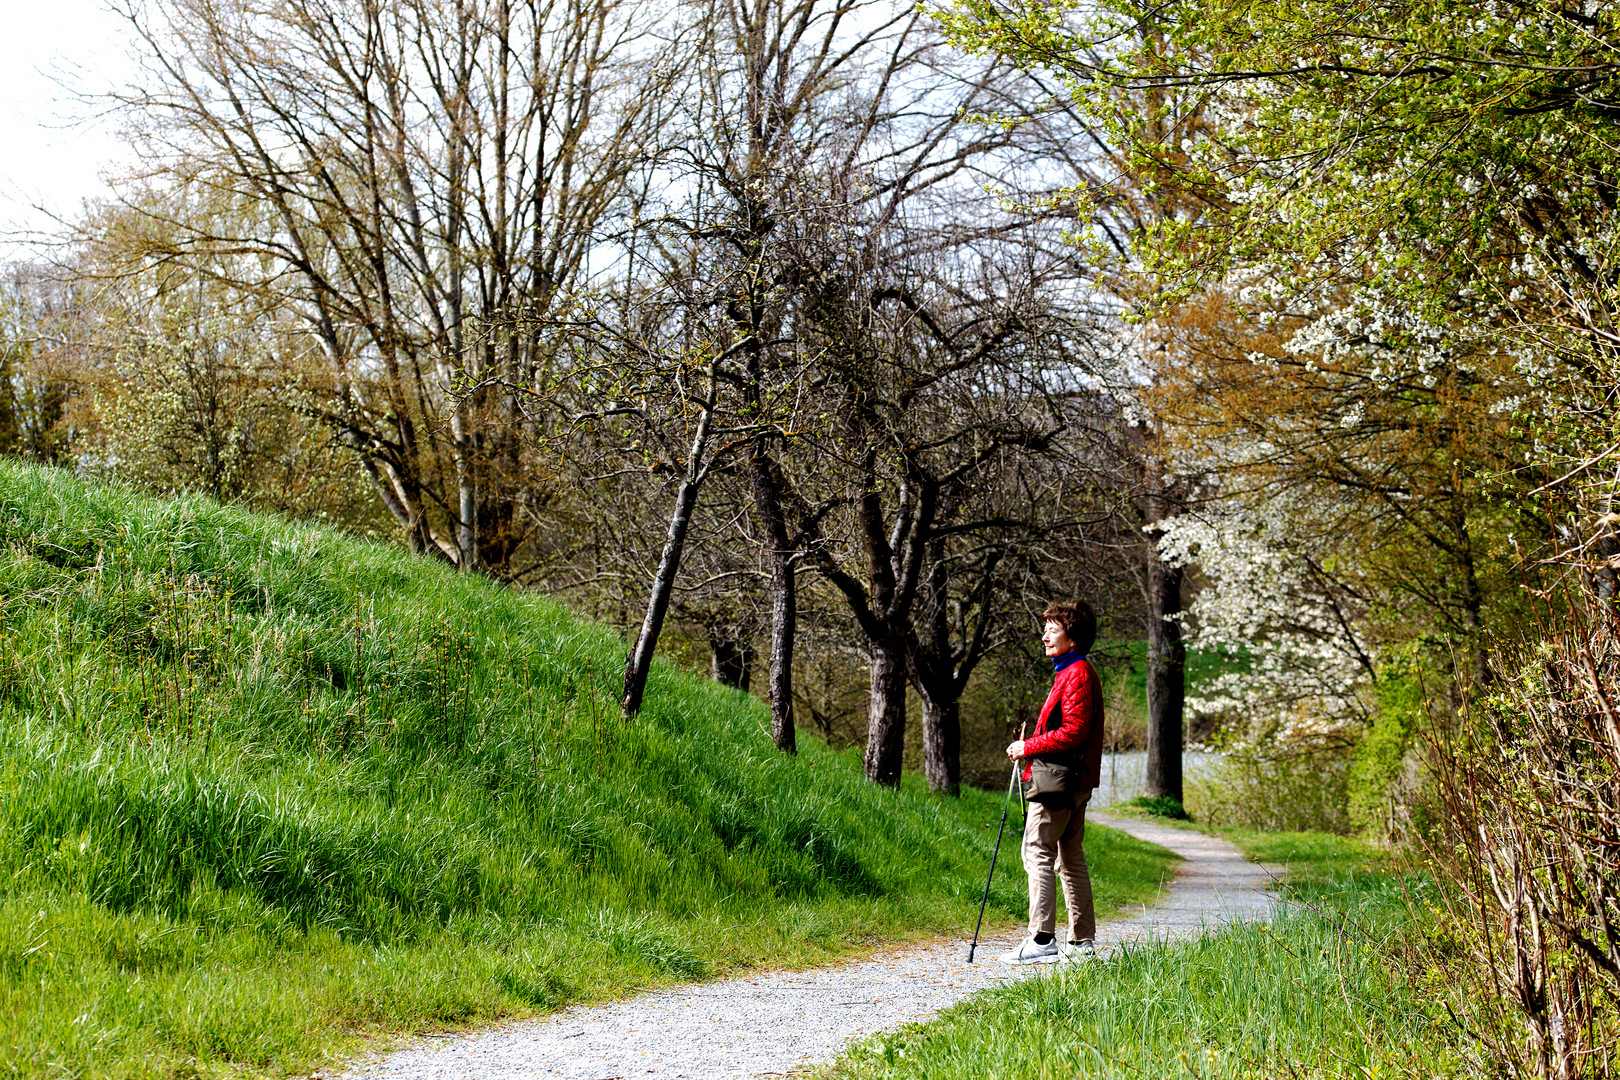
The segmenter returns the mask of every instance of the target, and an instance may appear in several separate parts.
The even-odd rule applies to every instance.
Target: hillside
[[[193,499],[164,501],[5,461],[0,464],[0,1019],[8,1075],[177,1076],[304,1070],[367,1033],[462,1023],[759,963],[808,963],[881,936],[970,926],[1000,800],[982,793],[941,801],[910,785],[896,794],[865,783],[857,762],[809,740],[796,760],[771,748],[766,711],[750,697],[659,665],[640,719],[626,727],[613,707],[625,644],[611,631],[575,620],[562,606],[378,545]],[[1089,847],[1105,906],[1150,893],[1164,864],[1160,851],[1100,829]],[[992,896],[992,917],[1022,910],[1022,873],[1010,858]]]

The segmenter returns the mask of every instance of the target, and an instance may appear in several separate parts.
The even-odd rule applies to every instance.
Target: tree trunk
[[[926,693],[922,695],[922,704],[925,774],[931,791],[956,797],[960,789],[960,723],[959,700],[953,696],[948,702],[938,701]]]
[[[705,461],[718,393],[717,369],[722,359],[718,354],[711,359],[707,370],[708,388],[689,451],[685,475],[679,487],[659,565],[653,581],[641,630],[627,659],[620,709],[625,720],[632,720],[639,710],[652,660],[670,602],[692,514],[697,502],[700,486],[710,467]]]
[[[621,702],[622,714],[626,720],[633,719],[640,707],[651,662],[669,605],[692,513],[697,501],[699,482],[688,477],[680,486],[665,543],[649,596],[643,623],[633,648],[627,658]]]
[[[927,628],[926,637],[909,642],[912,681],[922,700],[925,775],[931,791],[957,797],[960,792],[960,698],[974,669],[990,647],[990,597],[995,587],[996,573],[1004,552],[989,551],[965,597],[966,605],[979,611],[959,649],[953,644],[950,619],[951,579],[944,537],[930,540],[928,585],[923,594],[923,620]],[[955,506],[947,506],[944,516],[954,515]]]
[[[712,626],[707,628],[707,634],[712,650],[712,676],[717,682],[746,691],[750,685],[754,651],[752,643],[741,636],[732,627]]]
[[[1466,517],[1460,512],[1453,517],[1461,574],[1461,595],[1464,625],[1468,636],[1467,646],[1470,662],[1472,684],[1476,692],[1482,692],[1490,681],[1490,666],[1482,616],[1484,600],[1473,555],[1472,538],[1468,531]]]
[[[410,473],[398,464],[360,452],[359,456],[363,467],[372,481],[374,489],[405,534],[408,548],[413,552],[439,558],[453,564],[455,560],[445,545],[439,542],[422,511],[419,485],[409,481]]]
[[[479,536],[478,509],[478,489],[470,449],[471,439],[466,430],[465,421],[458,416],[460,409],[459,403],[452,419],[453,454],[457,480],[457,520],[454,533],[458,554],[458,568],[465,571],[475,569],[479,564],[478,541]]]
[[[768,677],[768,694],[772,717],[772,739],[777,748],[785,753],[796,754],[796,730],[793,710],[792,667],[796,626],[796,572],[789,555],[781,554],[772,559],[772,625]]]
[[[1145,794],[1150,797],[1169,797],[1181,802],[1183,795],[1182,759],[1185,686],[1185,648],[1179,623],[1169,617],[1180,615],[1184,569],[1163,564],[1155,555],[1148,564],[1148,622],[1147,691],[1148,719]]]
[[[867,747],[865,757],[865,773],[870,781],[896,788],[900,781],[904,743],[906,712],[907,669],[903,643],[872,641],[870,645],[870,702]]]
[[[767,541],[770,545],[772,614],[771,639],[768,666],[768,695],[772,717],[772,739],[778,749],[789,754],[796,754],[796,732],[793,712],[792,667],[796,628],[796,570],[781,502],[781,490],[774,462],[761,449],[756,451],[750,462],[750,473],[756,509]]]

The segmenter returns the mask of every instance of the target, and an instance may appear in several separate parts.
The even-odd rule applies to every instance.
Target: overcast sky
[[[100,174],[128,160],[112,122],[94,119],[92,109],[74,98],[75,92],[92,94],[129,81],[135,69],[128,56],[129,32],[100,0],[5,0],[5,32],[0,37],[0,232],[5,233],[5,255],[17,255],[17,233],[52,229],[51,212],[72,218],[86,200],[105,192]]]

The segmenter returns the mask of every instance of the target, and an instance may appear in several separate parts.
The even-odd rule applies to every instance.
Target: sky
[[[0,259],[25,255],[34,245],[29,235],[54,229],[53,214],[75,217],[85,201],[106,192],[101,174],[128,161],[128,154],[118,137],[115,122],[95,117],[95,107],[80,100],[77,95],[98,93],[130,81],[138,68],[128,55],[129,31],[101,0],[0,0],[6,30],[0,37]]]

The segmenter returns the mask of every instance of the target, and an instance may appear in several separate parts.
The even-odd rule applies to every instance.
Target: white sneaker
[[[1067,963],[1078,963],[1095,960],[1097,956],[1094,940],[1088,939],[1074,943],[1066,943],[1060,947],[1060,959]]]
[[[1058,962],[1059,957],[1059,947],[1055,940],[1046,944],[1037,944],[1032,936],[1027,938],[1015,949],[1001,955],[998,960],[1003,963],[1011,965],[1023,965]]]

